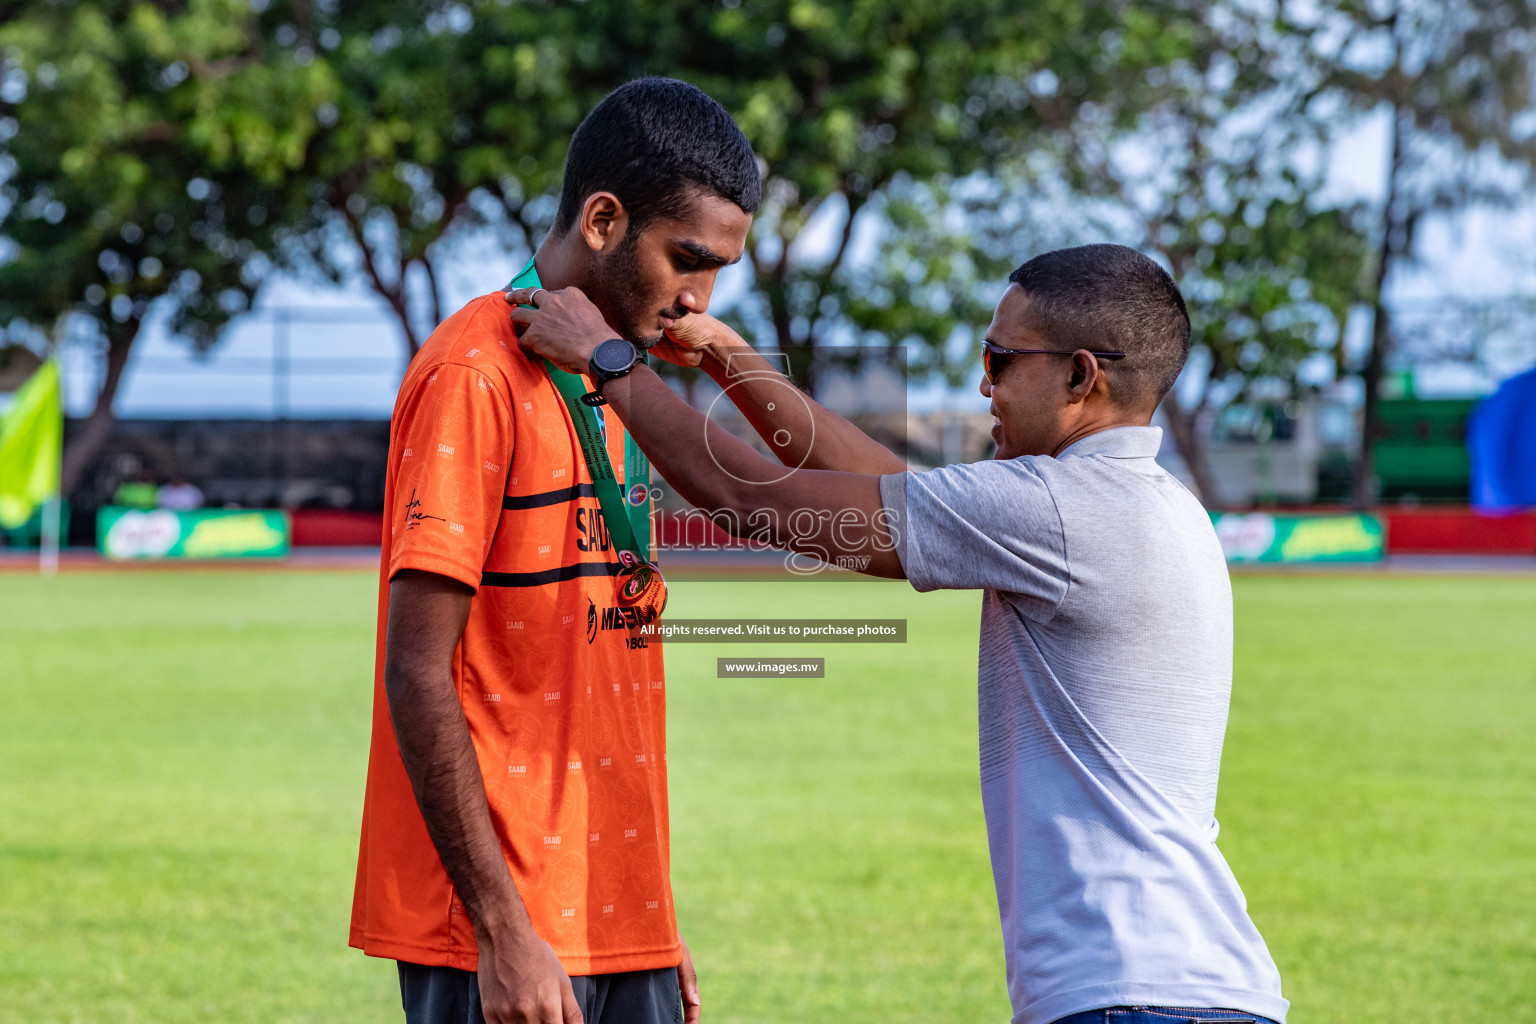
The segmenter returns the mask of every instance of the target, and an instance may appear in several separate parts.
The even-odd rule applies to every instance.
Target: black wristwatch
[[[607,403],[601,392],[607,381],[625,376],[637,365],[646,361],[644,353],[628,340],[613,338],[600,343],[594,351],[589,362],[590,375],[596,390],[583,396],[582,401],[589,406],[599,406]]]

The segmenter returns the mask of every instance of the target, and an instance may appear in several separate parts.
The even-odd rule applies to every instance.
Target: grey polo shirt
[[[1282,1021],[1288,1008],[1275,964],[1247,913],[1244,895],[1216,845],[1215,798],[1232,678],[1232,604],[1226,565],[1208,516],[1196,499],[1154,461],[1162,431],[1151,427],[1121,427],[1090,435],[1056,457],[1023,457],[882,477],[881,496],[895,527],[901,564],[915,589],[983,589],[979,659],[979,706],[981,782],[1015,1024],[1044,1024],[1073,1013],[1106,1006],[1147,1005],[1233,1008]]]

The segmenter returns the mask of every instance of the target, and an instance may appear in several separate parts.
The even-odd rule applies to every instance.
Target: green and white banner
[[[185,558],[196,559],[279,557],[289,552],[291,529],[288,513],[278,510],[239,510],[211,509],[190,511],[142,510],[107,505],[98,511],[97,532],[99,550],[109,559]]]
[[[1236,563],[1373,562],[1383,559],[1385,550],[1385,533],[1382,521],[1375,516],[1363,514],[1321,515],[1294,515],[1253,512],[1249,513],[1210,513],[1227,562]]]

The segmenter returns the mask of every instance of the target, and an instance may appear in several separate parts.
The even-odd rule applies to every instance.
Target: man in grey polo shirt
[[[695,317],[672,330],[672,358],[702,366],[722,385],[786,465],[804,467],[788,473],[707,424],[646,367],[604,387],[609,402],[670,484],[731,529],[829,560],[866,559],[866,573],[909,579],[916,589],[983,589],[979,681],[981,780],[1015,1024],[1168,1024],[1169,1020],[1283,1021],[1287,1008],[1277,970],[1247,912],[1244,896],[1217,847],[1214,807],[1231,680],[1232,608],[1226,567],[1208,517],[1194,497],[1153,461],[1162,434],[1149,420],[1188,355],[1189,320],[1177,287],[1156,264],[1125,246],[1095,245],[1043,254],[1015,271],[989,328],[981,387],[997,419],[995,460],[910,474],[894,455],[816,403],[785,402],[785,383],[721,324]],[[521,321],[525,345],[574,370],[607,335],[575,295],[552,293]]]

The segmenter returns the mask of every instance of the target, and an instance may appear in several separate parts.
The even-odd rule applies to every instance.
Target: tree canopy
[[[1373,251],[1371,280],[1362,297],[1372,310],[1371,349],[1359,371],[1364,393],[1364,423],[1353,488],[1355,505],[1363,507],[1376,499],[1373,460],[1380,386],[1396,342],[1386,293],[1394,275],[1418,259],[1417,241],[1421,227],[1432,216],[1477,205],[1508,209],[1528,194],[1536,158],[1533,92],[1536,87],[1536,8],[1522,0],[1338,0],[1308,12],[1306,28],[1313,45],[1311,114],[1341,133],[1356,130],[1367,117],[1385,119],[1388,151],[1385,188],[1367,232]]]
[[[1325,200],[1327,124],[1313,116],[1316,53],[1310,33],[1287,18],[1281,8],[1217,1],[1182,23],[1183,50],[1104,102],[1122,115],[1079,117],[1070,128],[1075,159],[1062,170],[1095,217],[1097,230],[1162,257],[1186,297],[1192,320],[1191,361],[1180,385],[1162,404],[1166,422],[1203,498],[1220,500],[1205,454],[1202,425],[1213,411],[1232,401],[1294,397],[1301,388],[1299,369],[1316,357],[1342,365],[1344,321],[1360,294],[1365,248],[1355,205]]]
[[[204,139],[208,113],[203,92],[190,83],[198,76],[216,79],[242,43],[227,21],[235,4],[206,2],[169,17],[154,5],[106,2],[74,5],[42,3],[13,4],[0,29],[0,323],[12,344],[46,345],[72,329],[93,338],[105,348],[105,370],[96,407],[82,436],[66,455],[64,485],[67,490],[110,427],[111,405],[132,345],[152,308],[167,319],[170,329],[202,345],[212,344],[229,318],[247,309],[263,278],[281,204],[278,194],[235,161],[212,160]]]
[[[444,312],[439,278],[444,246],[466,228],[494,226],[512,246],[529,249],[549,226],[567,140],[582,116],[608,91],[641,74],[668,74],[700,85],[733,112],[765,164],[767,196],[748,250],[756,288],[737,319],[750,335],[788,350],[809,350],[840,330],[940,345],[977,310],[947,297],[958,265],[988,277],[996,268],[954,241],[896,265],[878,258],[850,259],[861,221],[910,224],[930,194],[1034,150],[1082,104],[1170,53],[1154,22],[1121,19],[1122,5],[1108,2],[1019,4],[946,0],[708,4],[663,0],[642,5],[591,0],[585,3],[449,3],[418,19],[415,4],[378,4],[330,11],[273,3],[253,27],[269,45],[268,61],[301,60],[326,66],[333,91],[313,109],[264,113],[310,122],[291,131],[310,140],[301,157],[261,146],[246,155],[258,173],[304,181],[308,206],[295,210],[289,259],[336,279],[358,271],[395,310],[411,350]],[[226,131],[212,142],[220,155],[240,151],[243,123],[231,114]]]
[[[1044,246],[1113,237],[1164,258],[1190,297],[1203,376],[1191,409],[1170,403],[1170,422],[1198,476],[1194,420],[1264,381],[1292,385],[1298,367],[1320,353],[1344,366],[1338,323],[1352,301],[1378,301],[1387,266],[1407,253],[1422,215],[1491,194],[1484,169],[1529,161],[1530,11],[1516,0],[1474,0],[1452,7],[1423,0],[1328,0],[1295,8],[1233,0],[1042,0],[766,0],[762,3],[592,0],[390,0],[358,6],[300,0],[194,0],[179,6],[132,0],[0,0],[0,323],[34,341],[68,322],[91,324],[108,346],[104,415],[138,326],[154,307],[195,344],[208,345],[275,266],[336,281],[363,280],[394,313],[411,353],[447,312],[443,276],[458,242],[489,230],[512,252],[528,253],[551,224],[567,140],[582,116],[609,90],[641,74],[667,74],[698,84],[733,112],[765,165],[765,199],[748,246],[754,288],[733,317],[750,339],[785,349],[803,372],[814,349],[832,343],[913,344],[914,370],[957,381],[974,371],[974,344],[1007,270]],[[1359,208],[1322,204],[1317,156],[1352,113],[1385,110],[1394,118],[1394,184],[1374,233]],[[1377,280],[1361,272],[1367,240],[1377,247]],[[1361,374],[1379,373],[1384,341]]]

